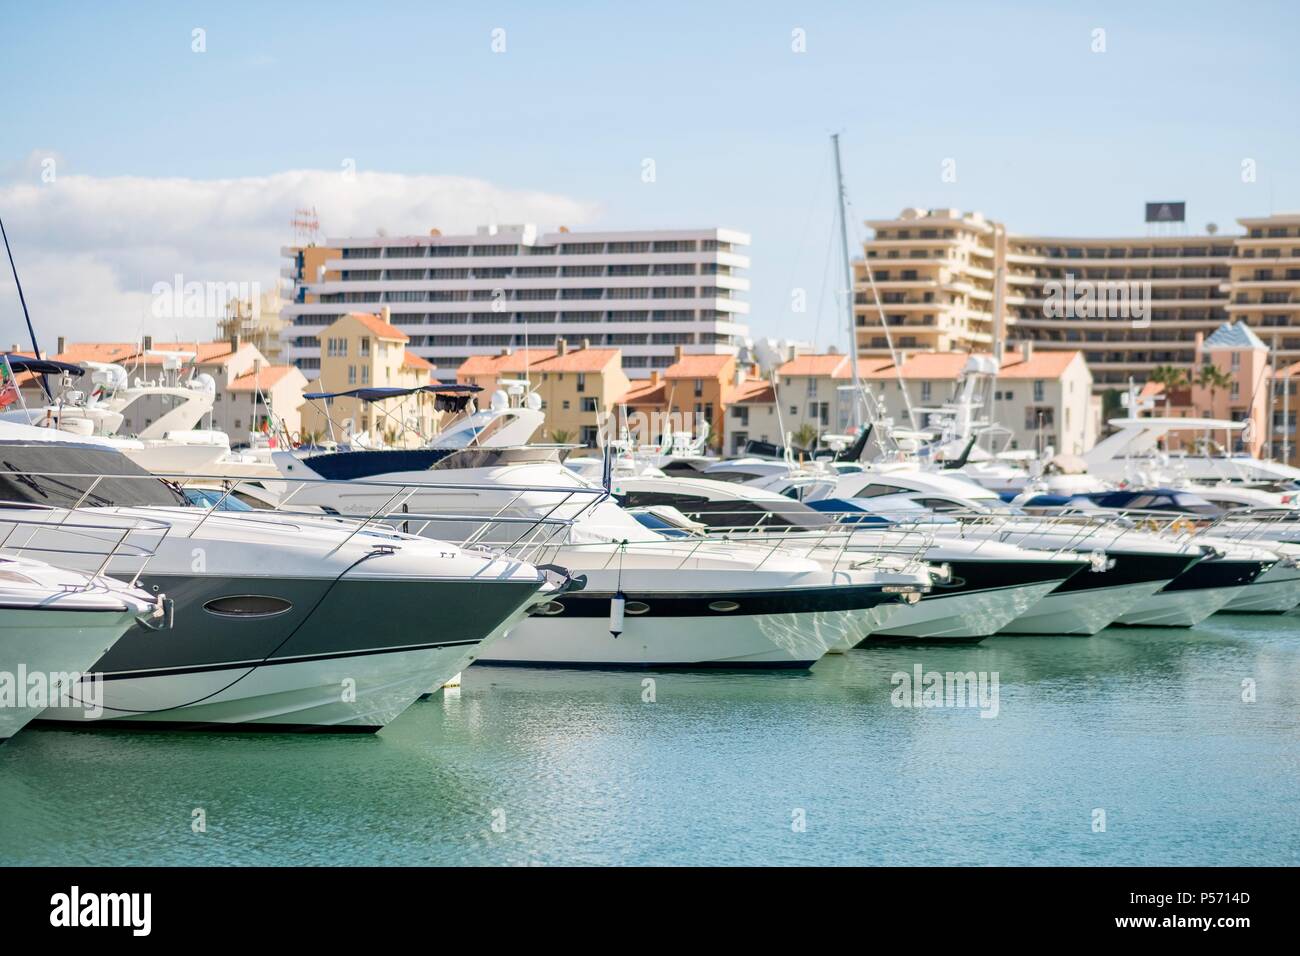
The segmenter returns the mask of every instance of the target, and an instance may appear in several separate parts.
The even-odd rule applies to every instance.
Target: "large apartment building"
[[[390,310],[392,323],[409,336],[409,349],[437,367],[440,379],[455,378],[455,370],[470,356],[499,354],[503,348],[554,349],[560,340],[621,349],[625,373],[636,379],[673,364],[678,346],[697,354],[735,355],[747,334],[747,234],[725,229],[539,233],[534,225],[481,227],[475,234],[348,238],[327,240],[324,245],[281,249],[289,264],[281,273],[290,282],[289,303],[281,308],[288,358],[313,377],[320,355],[320,331],[348,312]]]
[[[1238,219],[1245,232],[1238,235],[1155,235],[1115,238],[1037,237],[1015,235],[978,213],[912,208],[893,219],[868,221],[874,232],[855,268],[856,338],[861,355],[888,355],[888,341],[881,322],[882,312],[896,349],[987,351],[995,339],[996,314],[1002,313],[1004,342],[1030,340],[1043,349],[1083,350],[1098,389],[1117,388],[1133,379],[1142,382],[1156,365],[1192,365],[1197,334],[1208,336],[1228,319],[1244,319],[1286,362],[1300,360],[1300,214]]]

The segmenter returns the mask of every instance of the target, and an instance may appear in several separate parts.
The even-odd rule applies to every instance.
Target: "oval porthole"
[[[539,616],[555,616],[561,614],[566,610],[562,603],[555,601],[551,601],[536,606],[531,610],[531,614]]]
[[[725,613],[734,611],[739,609],[739,603],[727,600],[719,600],[710,603],[709,607],[712,611]]]
[[[277,597],[258,595],[233,595],[210,600],[203,605],[204,609],[210,613],[218,616],[242,619],[273,616],[286,612],[292,608],[291,602]]]
[[[636,615],[641,615],[646,613],[650,610],[650,606],[646,603],[638,601],[626,601],[624,608],[625,614]]]

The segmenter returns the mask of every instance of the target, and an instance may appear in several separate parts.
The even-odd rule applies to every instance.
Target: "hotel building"
[[[882,311],[896,350],[987,351],[998,335],[996,315],[1002,313],[1002,342],[1033,341],[1039,349],[1082,350],[1098,390],[1122,387],[1131,378],[1142,383],[1158,365],[1191,366],[1196,360],[1197,332],[1204,339],[1229,319],[1244,319],[1288,363],[1300,360],[1300,214],[1238,219],[1245,233],[1234,235],[1156,235],[1116,238],[1036,237],[1015,235],[977,213],[911,208],[892,219],[867,222],[874,232],[855,268],[856,333],[860,355],[888,355],[887,340],[880,321]],[[1103,283],[1138,290],[1143,315],[1065,316],[1052,309],[1053,283]]]
[[[291,286],[282,314],[288,359],[313,377],[319,360],[321,330],[349,312],[390,310],[392,324],[409,336],[408,348],[437,367],[440,379],[454,378],[455,371],[469,356],[498,355],[503,348],[554,349],[561,340],[621,349],[626,374],[640,379],[674,364],[678,346],[694,354],[735,355],[747,335],[747,234],[724,229],[675,230],[541,233],[532,225],[480,227],[475,234],[351,238],[327,240],[324,245],[281,249],[290,264],[281,271]]]

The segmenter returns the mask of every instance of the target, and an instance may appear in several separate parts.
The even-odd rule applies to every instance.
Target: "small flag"
[[[0,367],[0,410],[7,407],[20,399],[20,394],[15,376],[10,364],[7,354],[3,358],[3,363]]]

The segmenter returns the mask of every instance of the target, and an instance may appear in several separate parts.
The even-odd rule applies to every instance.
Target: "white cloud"
[[[341,171],[296,170],[260,177],[218,180],[128,177],[99,178],[58,172],[52,183],[40,181],[41,158],[34,155],[10,171],[18,175],[0,186],[0,207],[41,346],[52,351],[57,335],[79,340],[131,340],[143,334],[209,337],[216,329],[210,319],[157,319],[151,314],[152,286],[181,275],[185,282],[258,283],[265,291],[276,287],[281,262],[279,248],[294,242],[290,220],[296,207],[316,207],[325,236],[373,235],[382,228],[390,235],[422,235],[435,226],[445,232],[472,231],[476,225],[497,222],[535,222],[544,228],[589,223],[599,212],[594,204],[561,195],[505,188],[482,180],[450,176],[421,176],[359,171],[348,177]],[[5,261],[0,280],[0,345],[27,344],[22,314]]]

